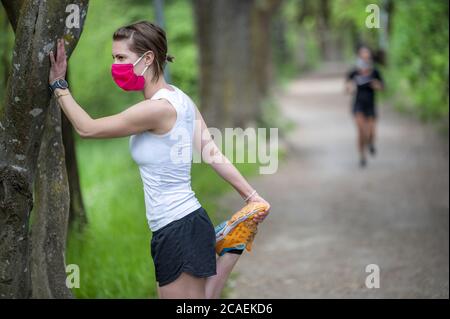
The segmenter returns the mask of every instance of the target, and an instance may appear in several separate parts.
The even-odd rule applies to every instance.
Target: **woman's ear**
[[[149,50],[144,59],[145,59],[145,64],[146,66],[150,66],[153,63],[155,56],[153,51]]]

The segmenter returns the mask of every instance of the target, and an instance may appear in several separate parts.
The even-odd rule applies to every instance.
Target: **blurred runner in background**
[[[357,144],[360,157],[360,166],[364,168],[367,164],[366,147],[372,155],[376,155],[375,138],[377,114],[375,96],[375,91],[383,89],[383,80],[379,70],[374,67],[373,57],[370,49],[365,46],[361,46],[358,50],[358,54],[355,68],[350,71],[347,75],[347,79],[346,88],[348,93],[353,93],[354,97],[352,107],[352,112],[354,116],[358,132]]]

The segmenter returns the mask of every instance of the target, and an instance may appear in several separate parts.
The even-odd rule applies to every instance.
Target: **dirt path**
[[[278,100],[285,114],[297,123],[298,127],[289,137],[290,153],[275,175],[258,176],[249,181],[272,205],[271,216],[261,225],[251,253],[244,253],[236,268],[234,279],[230,281],[230,298],[412,298],[449,297],[449,178],[448,141],[439,137],[435,130],[386,107],[380,108],[380,120],[378,142],[379,155],[369,161],[368,169],[362,170],[358,167],[353,123],[349,111],[349,97],[342,93],[342,72],[316,73],[291,84]],[[368,289],[365,285],[366,274],[365,267],[369,264],[377,264],[380,268],[380,289]],[[234,192],[221,199],[223,209],[234,210],[243,206],[240,198]]]

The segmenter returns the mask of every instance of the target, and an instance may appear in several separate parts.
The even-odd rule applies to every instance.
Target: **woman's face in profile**
[[[113,63],[122,64],[134,64],[140,57],[134,52],[129,49],[129,45],[127,40],[122,40],[118,41],[113,41],[112,47],[112,51]],[[144,59],[142,59],[139,63],[134,66],[134,70],[138,75],[144,70],[145,66]]]
[[[129,50],[129,46],[126,40],[122,40],[120,41],[113,41],[112,47],[112,51],[113,63],[122,64],[130,63],[134,63],[138,58],[137,54]]]

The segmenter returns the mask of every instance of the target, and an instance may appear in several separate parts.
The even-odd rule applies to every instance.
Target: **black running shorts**
[[[151,253],[155,267],[156,280],[160,287],[169,284],[178,278],[183,271],[197,277],[207,277],[216,275],[215,229],[205,209],[201,207],[180,219],[172,222],[153,232],[151,242]]]

